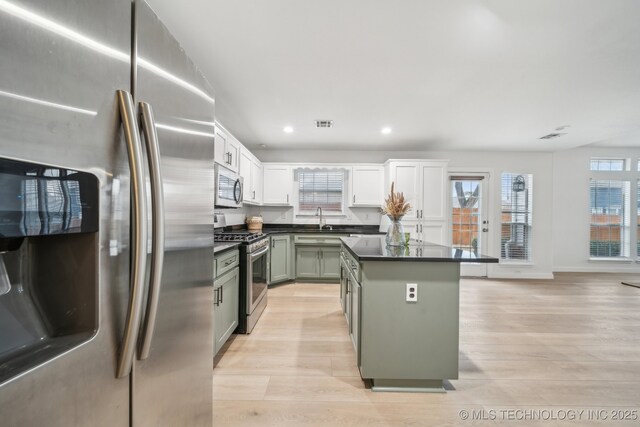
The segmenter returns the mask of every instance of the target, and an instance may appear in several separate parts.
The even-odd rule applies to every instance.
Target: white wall
[[[256,150],[255,155],[263,161],[292,162],[312,162],[340,163],[383,162],[391,158],[398,159],[450,159],[449,167],[459,172],[465,169],[471,172],[490,172],[490,200],[491,210],[490,224],[497,225],[490,228],[490,255],[499,256],[500,229],[498,225],[500,221],[500,176],[502,172],[530,173],[534,175],[533,182],[534,191],[533,204],[532,252],[533,262],[527,265],[504,264],[488,266],[489,277],[552,278],[553,257],[550,248],[552,240],[553,167],[553,157],[552,153],[504,152],[458,152],[344,151],[336,152],[332,151],[290,150],[283,151],[263,150]],[[287,214],[289,219],[293,216],[293,211]]]
[[[637,161],[640,156],[640,149],[608,149],[582,148],[554,153],[553,220],[553,235],[554,271],[613,272],[640,272],[640,266],[635,262],[603,261],[589,261],[589,227],[590,223],[589,206],[589,181],[591,176],[597,176],[615,179],[629,179],[631,183],[631,209],[635,210],[635,200],[636,182],[639,175],[637,171]],[[627,173],[592,173],[589,169],[589,162],[592,157],[611,157],[630,158],[632,171]],[[632,223],[632,238],[636,232]],[[630,242],[635,243],[635,237]]]
[[[234,208],[226,209],[216,208],[214,213],[221,213],[225,215],[226,224],[227,226],[244,224],[246,219],[246,215],[248,214],[248,209],[246,205],[241,208],[233,209]]]

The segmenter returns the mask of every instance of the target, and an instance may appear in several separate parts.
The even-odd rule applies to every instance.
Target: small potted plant
[[[406,201],[402,192],[394,192],[394,184],[392,181],[390,194],[385,199],[384,205],[381,212],[388,217],[391,222],[386,235],[386,244],[389,246],[404,246],[406,242],[405,241],[404,230],[400,221],[405,214],[411,209],[411,205]]]

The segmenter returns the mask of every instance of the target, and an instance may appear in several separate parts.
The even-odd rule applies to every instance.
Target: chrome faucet
[[[315,216],[319,216],[319,229],[321,229],[323,228],[322,221],[322,209],[319,205],[317,208]]]

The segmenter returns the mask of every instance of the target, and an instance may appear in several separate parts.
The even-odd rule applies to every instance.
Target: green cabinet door
[[[318,247],[308,246],[296,246],[296,278],[307,279],[316,279],[321,277],[320,264],[320,253],[321,249]]]
[[[346,284],[348,272],[344,259],[341,256],[340,269],[340,300],[343,313],[345,313],[346,309]]]
[[[351,297],[350,301],[351,305],[351,319],[350,332],[351,338],[356,354],[357,367],[360,367],[360,340],[359,342],[360,329],[361,296],[362,286],[354,280],[353,276],[351,276]]]
[[[290,279],[291,264],[290,241],[290,235],[271,236],[270,265],[270,279],[269,283],[278,283]]]
[[[214,326],[215,334],[214,353],[217,354],[238,325],[239,307],[239,268],[237,267],[230,271],[215,280],[214,291]]]
[[[320,278],[325,279],[333,279],[338,280],[340,277],[340,247],[322,247],[320,255]]]

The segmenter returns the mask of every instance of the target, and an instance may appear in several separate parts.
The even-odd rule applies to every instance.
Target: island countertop
[[[498,258],[475,253],[455,248],[424,242],[418,242],[411,240],[408,246],[402,247],[386,247],[385,236],[363,236],[361,237],[344,237],[340,238],[343,244],[346,248],[357,261],[385,261],[408,262],[448,262],[459,263],[463,262],[484,263],[499,263]]]

